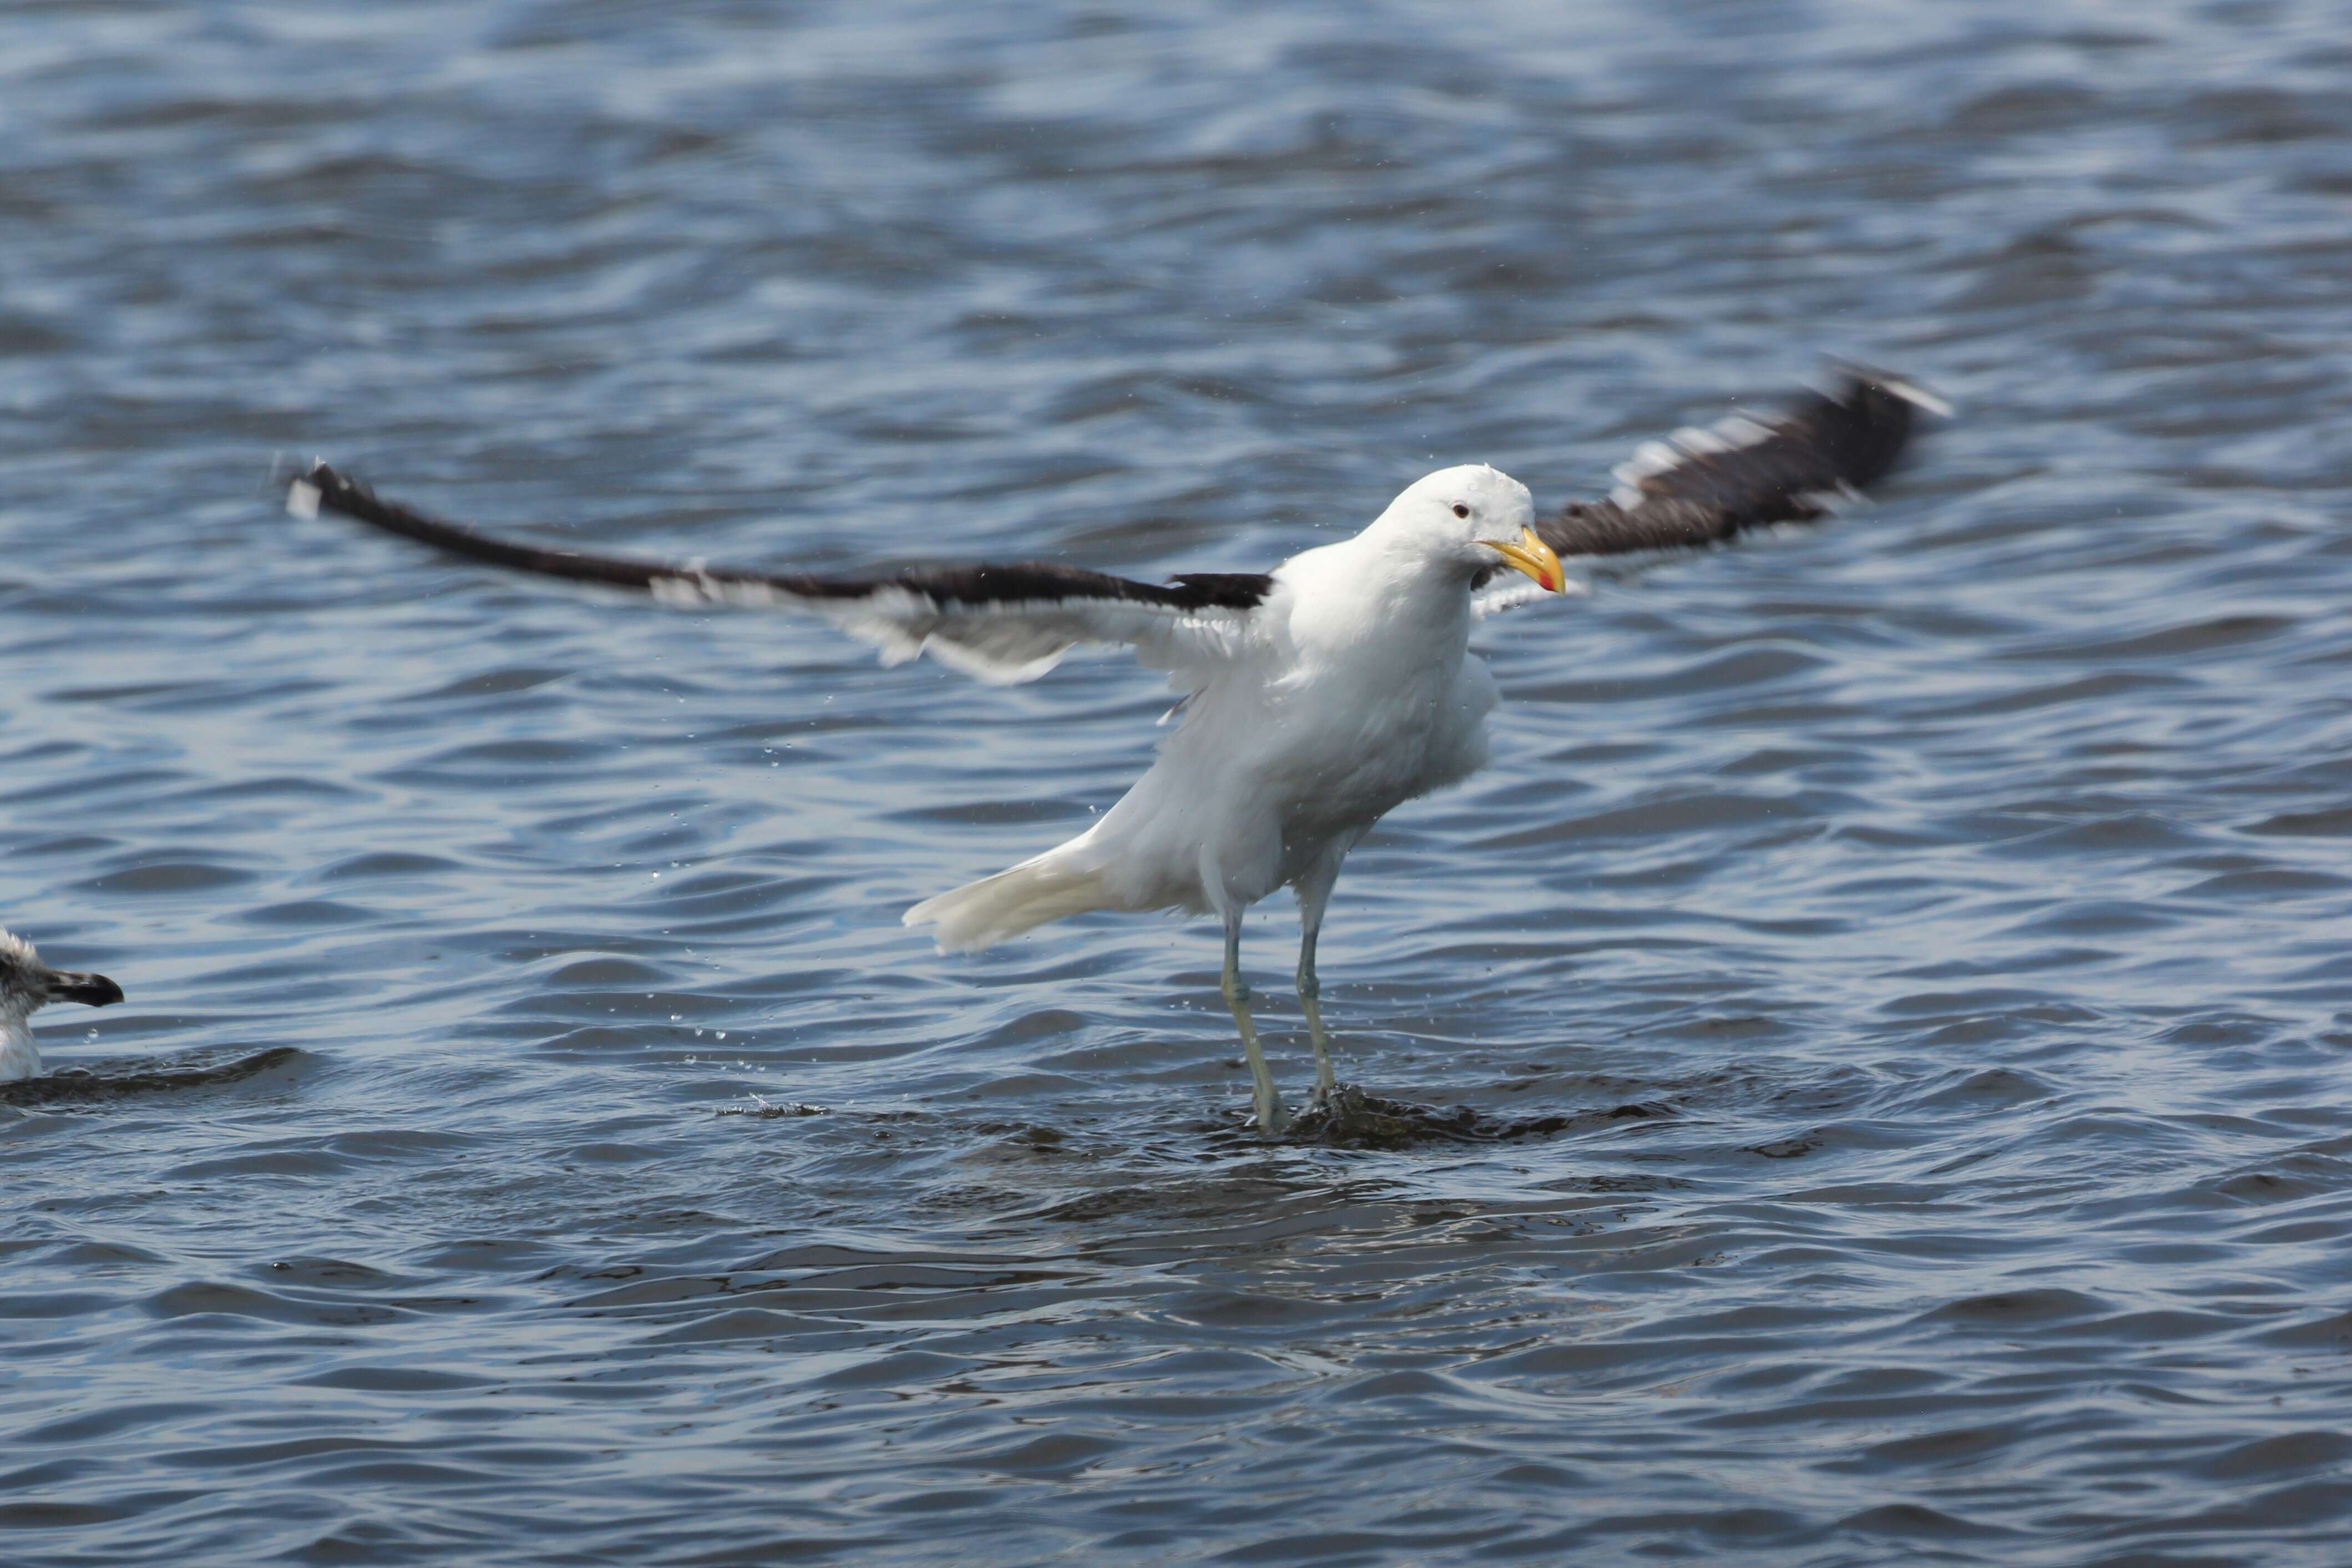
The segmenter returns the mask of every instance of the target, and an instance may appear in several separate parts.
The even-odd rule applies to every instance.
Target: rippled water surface
[[[0,1559],[19,1564],[1184,1561],[2338,1565],[2352,1531],[2352,14],[2325,4],[1091,5],[137,5],[74,0],[0,11],[0,919],[128,988],[127,1006],[43,1015],[52,1078],[0,1092]],[[775,617],[684,614],[484,572],[272,504],[273,458],[326,453],[400,496],[486,524],[646,553],[823,566],[1036,553],[1121,570],[1248,569],[1357,527],[1425,468],[1491,459],[1553,502],[1594,491],[1635,443],[1801,380],[1827,352],[1902,366],[1962,405],[1877,506],[1826,527],[1629,573],[1480,632],[1507,693],[1490,772],[1386,822],[1341,881],[1322,964],[1346,1078],[1514,1135],[1372,1151],[1257,1143],[1205,925],[1091,916],[981,957],[939,957],[898,911],[1076,831],[1147,763],[1165,692],[1117,658],[999,691]],[[1287,1089],[1307,1084],[1286,900],[1251,920],[1246,950]]]

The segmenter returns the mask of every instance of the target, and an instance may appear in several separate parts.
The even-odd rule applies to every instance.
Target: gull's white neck
[[[1381,633],[1384,637],[1412,625],[1424,635],[1447,638],[1457,632],[1465,641],[1470,619],[1472,570],[1442,557],[1433,558],[1424,544],[1415,539],[1396,537],[1375,528],[1349,542],[1357,596],[1378,605]]]

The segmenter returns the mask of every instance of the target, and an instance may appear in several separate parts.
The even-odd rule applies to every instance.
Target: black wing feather
[[[510,570],[652,593],[680,591],[724,599],[728,587],[762,589],[808,601],[857,601],[896,587],[943,603],[968,605],[1078,600],[1126,602],[1190,611],[1217,608],[1245,611],[1260,603],[1272,589],[1272,577],[1260,574],[1184,574],[1163,586],[1059,563],[1037,562],[910,568],[876,576],[829,576],[721,567],[683,566],[625,557],[598,555],[515,542],[441,520],[386,499],[322,461],[294,476],[290,483],[312,491],[317,506],[464,558]]]
[[[1569,503],[1557,516],[1538,521],[1536,530],[1560,556],[1610,554],[1703,546],[1730,540],[1749,528],[1821,517],[1832,499],[1859,491],[1889,475],[1903,457],[1918,410],[1943,411],[1935,400],[1898,379],[1849,371],[1832,392],[1808,394],[1768,423],[1736,420],[1714,432],[1683,432],[1674,447],[1654,446],[1620,472],[1621,490],[1607,500]]]

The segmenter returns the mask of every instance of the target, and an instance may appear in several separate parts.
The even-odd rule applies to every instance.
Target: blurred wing
[[[778,607],[819,616],[880,648],[885,663],[902,663],[928,651],[949,666],[987,682],[1006,684],[1036,679],[1079,645],[1133,645],[1146,662],[1168,669],[1228,658],[1248,637],[1252,612],[1275,588],[1270,575],[1191,573],[1162,586],[1049,563],[919,567],[871,577],[840,577],[664,563],[583,553],[513,542],[436,519],[386,500],[322,462],[289,479],[288,510],[306,518],[324,509],[463,557],[506,569],[644,592],[664,604]]]
[[[1948,405],[1902,380],[1848,371],[1832,391],[1809,393],[1768,423],[1737,416],[1709,429],[1685,428],[1666,441],[1648,443],[1614,473],[1618,487],[1603,501],[1570,503],[1556,516],[1537,521],[1536,530],[1561,558],[1695,548],[1725,542],[1747,530],[1778,522],[1810,521],[1853,499],[1894,470],[1906,446],[1917,411],[1948,416]],[[1540,588],[1515,578],[1482,586],[1475,605],[1482,616],[1545,597]]]

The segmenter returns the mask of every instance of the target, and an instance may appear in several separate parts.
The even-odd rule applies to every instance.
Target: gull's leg
[[[1248,1006],[1249,988],[1239,973],[1239,950],[1242,910],[1236,907],[1224,913],[1225,950],[1222,991],[1236,1023],[1253,1076],[1255,1113],[1261,1133],[1267,1137],[1278,1136],[1287,1122]]]
[[[1316,1065],[1316,1081],[1310,1106],[1319,1105],[1338,1088],[1327,1033],[1319,1011],[1319,984],[1315,962],[1320,925],[1339,871],[1342,852],[1328,857],[1296,883],[1301,922],[1301,939],[1297,976],[1297,994],[1307,1023]]]
[[[1338,1087],[1326,1029],[1319,1012],[1319,984],[1315,968],[1316,928],[1309,924],[1303,934],[1297,974],[1297,992],[1307,1024],[1316,1066],[1316,1081],[1312,1100],[1318,1104]]]

